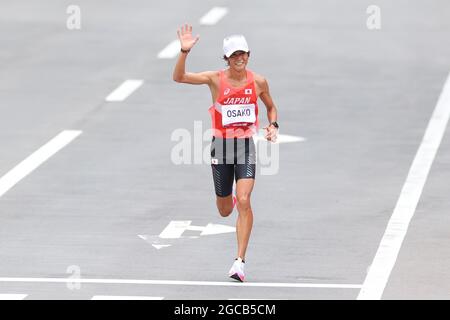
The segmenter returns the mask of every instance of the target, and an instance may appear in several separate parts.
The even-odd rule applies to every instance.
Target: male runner
[[[229,276],[233,279],[244,282],[244,270],[245,256],[253,224],[253,214],[250,201],[250,197],[254,186],[256,159],[254,140],[252,136],[257,133],[258,125],[258,107],[257,102],[258,96],[266,106],[269,125],[265,129],[265,138],[269,141],[276,142],[278,129],[276,108],[270,94],[267,79],[246,69],[250,54],[249,47],[243,35],[233,35],[225,38],[223,42],[224,58],[229,66],[226,70],[191,73],[185,71],[186,59],[190,51],[199,40],[199,36],[192,37],[192,26],[186,24],[177,31],[181,46],[181,52],[178,58],[173,74],[174,81],[182,83],[195,84],[207,84],[211,92],[213,105],[209,109],[212,119],[213,135],[211,147],[211,163],[216,195],[216,202],[219,213],[225,218],[232,213],[236,201],[239,214],[237,219],[236,228],[238,247],[237,256],[229,272]],[[236,196],[233,195],[233,184],[236,179]]]

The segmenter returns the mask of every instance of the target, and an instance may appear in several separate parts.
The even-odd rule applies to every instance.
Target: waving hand
[[[181,48],[184,50],[189,50],[196,44],[199,39],[199,35],[198,35],[194,38],[192,35],[192,26],[187,24],[178,29],[177,31],[178,39],[180,40]]]

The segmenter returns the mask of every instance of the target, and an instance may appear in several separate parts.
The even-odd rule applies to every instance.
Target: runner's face
[[[247,52],[241,51],[235,51],[229,58],[229,66],[234,69],[238,71],[245,69],[246,65],[247,65],[248,59],[249,56]]]

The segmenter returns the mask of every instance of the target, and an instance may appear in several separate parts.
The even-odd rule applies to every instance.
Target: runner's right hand
[[[187,24],[178,29],[177,32],[178,38],[180,41],[181,48],[184,50],[190,50],[196,43],[199,39],[199,35],[198,35],[194,38],[192,35],[192,26]]]

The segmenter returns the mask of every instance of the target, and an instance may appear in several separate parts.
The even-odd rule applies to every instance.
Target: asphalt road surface
[[[450,85],[445,86],[450,69],[450,4],[447,0],[307,1],[170,1],[23,1],[0,1],[0,299],[95,299],[100,298],[203,299],[450,299],[450,132],[446,129],[450,104]],[[270,164],[259,165],[252,200],[255,219],[246,260],[246,283],[237,283],[226,276],[237,251],[234,228],[237,212],[224,219],[217,213],[210,164],[200,156],[208,150],[209,140],[203,133],[211,126],[207,109],[212,103],[207,87],[176,84],[171,78],[176,56],[170,45],[176,38],[176,29],[183,23],[191,23],[200,40],[188,56],[187,70],[192,72],[223,69],[222,39],[228,34],[241,33],[247,37],[251,51],[249,68],[267,77],[279,114],[280,134],[284,135]],[[180,165],[174,157],[179,132],[192,139]],[[200,19],[216,6],[211,23],[206,24]],[[123,94],[119,99],[109,96],[125,83]],[[260,124],[268,122],[261,102]],[[267,144],[261,142],[259,150],[267,150]]]

